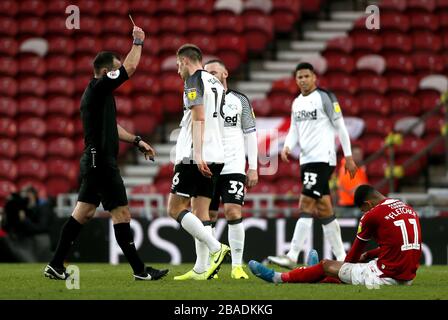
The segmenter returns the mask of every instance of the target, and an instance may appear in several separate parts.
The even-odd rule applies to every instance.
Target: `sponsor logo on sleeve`
[[[341,110],[340,106],[338,102],[334,102],[333,104],[334,108],[334,110],[336,113],[340,113],[341,111]]]
[[[186,93],[189,100],[195,100],[197,96],[197,92],[196,88],[190,88],[192,89],[187,89]]]
[[[109,77],[111,79],[117,79],[119,77],[120,73],[120,71],[118,70],[114,70],[112,71],[111,71],[107,73],[107,77]]]

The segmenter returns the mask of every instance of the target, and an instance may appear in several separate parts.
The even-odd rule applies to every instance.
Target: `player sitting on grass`
[[[387,198],[369,185],[362,185],[355,191],[355,204],[364,214],[360,221],[356,238],[344,262],[329,260],[323,260],[313,266],[301,267],[285,273],[276,272],[253,260],[248,263],[253,274],[268,282],[279,283],[314,283],[321,282],[329,277],[335,278],[345,283],[356,285],[366,285],[369,289],[377,288],[381,285],[410,285],[415,277],[421,255],[421,235],[419,218],[416,212],[408,205],[399,200]],[[367,243],[372,238],[378,244],[377,248],[361,254]]]

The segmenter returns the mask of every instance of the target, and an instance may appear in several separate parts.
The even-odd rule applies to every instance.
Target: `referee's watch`
[[[142,139],[141,136],[137,136],[139,135],[135,136],[133,143],[136,147],[139,147],[139,142],[143,140]]]
[[[141,39],[136,38],[133,40],[133,44],[136,45],[144,46],[143,45],[144,41]]]

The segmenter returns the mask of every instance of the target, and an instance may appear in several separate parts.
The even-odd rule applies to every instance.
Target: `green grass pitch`
[[[266,300],[325,300],[329,299],[348,300],[367,299],[388,300],[399,299],[448,300],[448,266],[421,267],[412,286],[397,286],[383,287],[378,290],[370,290],[361,286],[326,284],[292,284],[274,285],[263,281],[257,278],[246,268],[250,276],[250,280],[233,280],[230,276],[230,265],[224,263],[219,274],[219,279],[204,281],[174,281],[172,277],[182,274],[190,269],[193,265],[187,264],[176,266],[169,266],[170,272],[166,278],[158,281],[133,281],[130,267],[126,263],[115,266],[107,264],[80,264],[80,290],[68,290],[64,281],[49,280],[42,275],[44,264],[0,264],[0,299],[105,299],[196,300],[224,300],[228,299],[243,300],[261,299]],[[167,265],[155,264],[154,267],[163,268]]]

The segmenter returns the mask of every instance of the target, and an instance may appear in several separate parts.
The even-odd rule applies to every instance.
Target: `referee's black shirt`
[[[118,155],[119,141],[116,118],[116,106],[113,91],[129,78],[125,68],[122,65],[119,69],[109,72],[101,78],[93,78],[90,82],[82,95],[80,107],[84,133],[84,144],[85,142],[84,154],[90,153],[92,147],[96,149],[96,158],[99,163],[106,163],[115,164]]]

